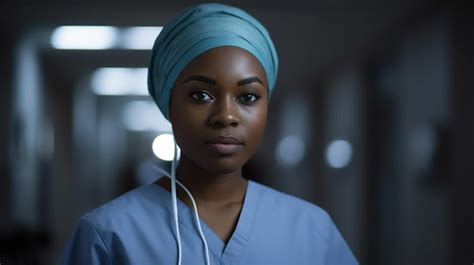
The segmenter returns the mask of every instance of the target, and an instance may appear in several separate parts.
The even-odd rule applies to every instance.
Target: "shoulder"
[[[81,219],[87,219],[89,222],[101,227],[110,227],[115,224],[127,222],[133,222],[134,219],[139,219],[149,214],[151,208],[156,212],[165,211],[164,201],[160,200],[159,194],[155,192],[156,187],[153,187],[154,184],[147,185],[136,188],[84,214]]]
[[[301,211],[310,212],[310,213],[323,218],[329,218],[329,216],[324,209],[317,205],[297,197],[274,189],[259,183],[253,182],[253,183],[260,191],[261,199],[268,203],[274,204],[276,206],[285,207],[283,208],[293,209],[297,211]]]
[[[287,216],[292,216],[293,221],[299,218],[300,222],[308,222],[322,227],[323,229],[333,225],[331,218],[327,212],[322,207],[297,197],[282,192],[258,183],[253,183],[260,191],[260,203],[264,208],[269,209],[273,212]]]
[[[279,250],[273,255],[277,255],[281,252],[300,253],[302,254],[296,258],[302,258],[298,264],[306,264],[310,260],[323,264],[358,264],[353,255],[329,214],[321,207],[315,204],[257,183],[252,184],[258,195],[258,207],[253,227],[254,239],[256,246],[267,245],[271,242],[272,247]]]

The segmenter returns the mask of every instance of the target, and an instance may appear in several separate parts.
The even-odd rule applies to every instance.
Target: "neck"
[[[197,201],[201,204],[214,204],[229,203],[242,202],[247,188],[247,180],[242,177],[242,169],[240,168],[230,172],[210,172],[197,166],[191,161],[185,157],[182,157],[177,168],[176,173],[177,179],[185,185],[187,189],[189,189],[196,201]],[[186,202],[188,201],[187,196],[182,189],[177,188],[177,192],[180,199]],[[169,180],[167,178],[159,184],[169,189]]]

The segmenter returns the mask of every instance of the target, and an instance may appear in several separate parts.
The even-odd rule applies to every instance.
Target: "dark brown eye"
[[[251,104],[257,101],[260,97],[252,93],[248,93],[241,96],[240,96],[239,100],[244,103],[249,104]]]
[[[213,99],[210,95],[209,93],[202,91],[198,91],[200,92],[195,92],[191,94],[191,96],[194,100],[199,101],[209,101]]]

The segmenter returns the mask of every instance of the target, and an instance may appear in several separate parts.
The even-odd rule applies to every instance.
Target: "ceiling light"
[[[99,95],[148,95],[147,80],[148,68],[128,68],[104,67],[96,70],[92,75],[91,82],[92,90]]]
[[[105,26],[61,26],[54,30],[51,39],[51,43],[54,48],[59,49],[93,50],[110,49],[115,45],[118,35],[118,31],[115,27]]]
[[[166,161],[172,161],[174,157],[174,138],[172,134],[159,134],[154,140],[152,146],[153,153],[160,159]]]
[[[119,44],[121,48],[127,49],[150,50],[152,49],[155,40],[161,31],[163,27],[130,27],[128,28],[124,28],[121,33],[121,43]]]
[[[328,146],[326,150],[326,160],[330,167],[335,168],[343,168],[347,166],[350,162],[352,158],[352,147],[350,143],[348,141],[344,140],[333,140]]]

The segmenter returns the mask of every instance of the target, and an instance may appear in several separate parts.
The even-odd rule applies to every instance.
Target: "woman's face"
[[[238,170],[248,161],[255,151],[264,131],[268,105],[268,92],[266,76],[262,67],[255,57],[241,48],[226,46],[211,49],[194,59],[181,73],[177,80],[173,89],[169,110],[172,125],[176,140],[182,151],[182,159],[187,159],[203,170],[214,173],[228,173]]]

